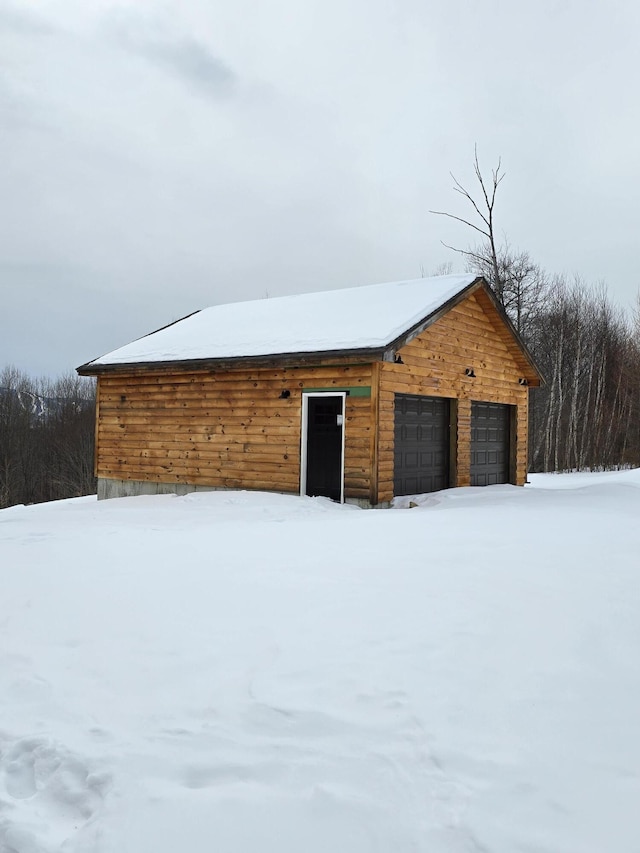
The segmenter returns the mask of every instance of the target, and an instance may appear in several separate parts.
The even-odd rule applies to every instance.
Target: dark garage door
[[[394,495],[419,494],[449,488],[449,400],[441,398],[395,394]]]
[[[472,402],[471,415],[471,486],[483,486],[509,482],[509,462],[510,406],[506,405],[480,402]]]

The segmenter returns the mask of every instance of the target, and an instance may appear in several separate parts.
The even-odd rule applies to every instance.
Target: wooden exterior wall
[[[371,364],[290,368],[185,372],[138,371],[130,374],[113,373],[99,376],[97,427],[96,475],[100,478],[245,489],[259,489],[300,493],[301,415],[303,389],[371,388],[372,380]],[[346,397],[345,452],[345,497],[372,499],[375,441],[373,418],[375,395],[355,396]],[[287,399],[279,398],[283,388],[291,392]]]
[[[362,499],[374,505],[392,500],[394,469],[394,395],[400,393],[451,398],[451,485],[470,485],[472,400],[506,404],[513,406],[511,480],[519,485],[525,484],[527,469],[528,388],[519,384],[519,379],[533,371],[488,296],[480,288],[398,350],[402,363],[380,361],[372,364],[324,363],[314,366],[185,371],[143,369],[127,373],[107,373],[99,377],[96,434],[96,475],[104,479],[228,488],[272,490],[297,494],[300,488],[302,390],[361,389],[346,398],[344,497]],[[474,369],[475,378],[464,375],[467,368]],[[285,388],[291,393],[285,400],[279,396]]]
[[[379,363],[378,417],[379,421],[377,456],[378,502],[390,501],[393,496],[394,438],[394,394],[399,393],[446,397],[457,401],[452,407],[452,485],[466,486],[470,484],[471,440],[471,401],[481,401],[508,404],[515,407],[512,441],[513,458],[512,462],[513,480],[520,486],[526,481],[527,466],[528,388],[520,385],[518,380],[524,375],[524,363],[514,344],[514,339],[485,294],[481,291],[471,295],[398,351],[403,363]],[[473,379],[465,375],[465,368],[473,368],[476,375]]]

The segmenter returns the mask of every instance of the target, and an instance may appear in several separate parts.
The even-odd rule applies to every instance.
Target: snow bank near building
[[[363,511],[316,499],[245,493],[221,493],[133,498],[101,502],[85,499],[0,511],[0,852],[5,853],[161,853],[219,851],[454,853],[527,850],[635,853],[640,847],[636,810],[640,797],[640,473],[633,471],[610,475],[535,478],[531,487],[452,490],[425,497],[421,507],[397,511]]]

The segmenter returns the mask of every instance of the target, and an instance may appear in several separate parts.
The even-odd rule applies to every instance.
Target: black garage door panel
[[[477,402],[472,402],[471,419],[471,486],[483,486],[509,482],[510,416],[511,407],[507,405]]]
[[[448,488],[449,484],[449,400],[441,398],[395,394],[394,495],[418,494]]]

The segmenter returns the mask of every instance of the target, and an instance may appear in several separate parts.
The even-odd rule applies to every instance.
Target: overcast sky
[[[474,143],[487,172],[501,155],[506,175],[498,197],[498,229],[551,272],[578,273],[591,282],[605,280],[617,304],[630,308],[640,283],[636,270],[640,224],[640,107],[637,51],[640,5],[634,0],[616,2],[420,0],[144,0],[117,3],[110,0],[0,0],[0,366],[11,363],[33,374],[56,375],[195,310],[215,303],[419,277],[452,260],[456,272],[464,266],[440,241],[464,247],[473,239],[461,224],[428,214],[434,208],[467,215],[448,172],[471,187]]]

